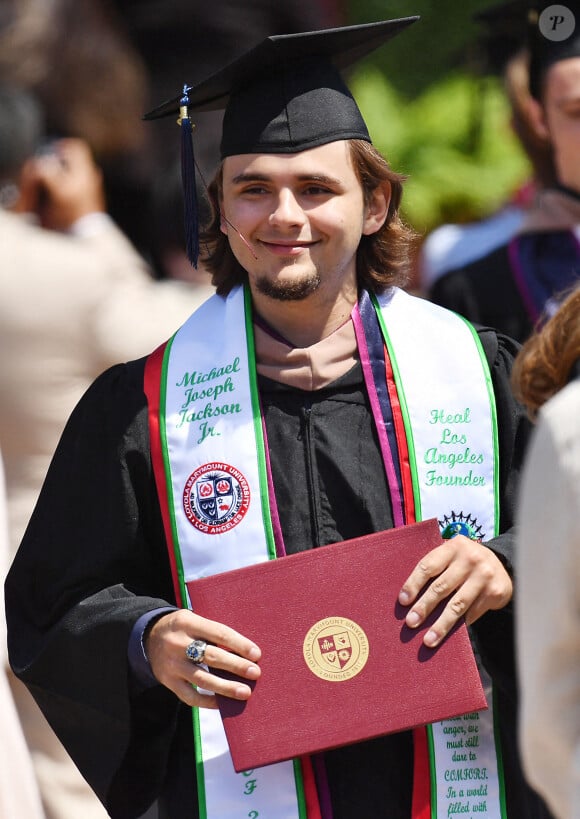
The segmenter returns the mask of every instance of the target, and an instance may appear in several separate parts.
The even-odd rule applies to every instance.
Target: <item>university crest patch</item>
[[[187,480],[183,492],[183,506],[187,519],[196,529],[207,534],[218,534],[226,532],[238,525],[247,513],[250,503],[250,488],[244,475],[236,467],[220,462],[211,462],[201,466],[192,473]]]

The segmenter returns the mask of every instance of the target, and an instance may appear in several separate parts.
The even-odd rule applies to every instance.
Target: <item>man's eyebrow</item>
[[[335,177],[323,174],[305,174],[299,177],[300,181],[308,181],[317,182],[328,185],[333,186],[338,186],[342,185],[341,180]]]
[[[254,181],[269,181],[269,177],[265,174],[253,173],[245,173],[243,172],[233,177],[232,182],[235,184],[239,184]]]
[[[304,173],[297,176],[298,182],[315,182],[328,185],[338,186],[343,183],[337,178],[323,174],[314,174]],[[271,177],[266,174],[258,173],[249,173],[243,172],[232,178],[232,183],[237,185],[252,182],[267,182],[271,181]]]

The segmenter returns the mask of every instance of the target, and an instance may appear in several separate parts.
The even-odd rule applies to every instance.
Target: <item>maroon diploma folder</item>
[[[256,642],[262,650],[261,674],[248,701],[242,702],[220,697],[219,707],[236,772],[410,728],[487,707],[466,626],[461,622],[437,649],[428,649],[421,643],[426,630],[440,611],[433,613],[426,624],[414,631],[405,625],[407,609],[397,604],[399,589],[421,557],[442,542],[437,521],[432,520],[377,533],[187,583],[194,612],[229,625]]]

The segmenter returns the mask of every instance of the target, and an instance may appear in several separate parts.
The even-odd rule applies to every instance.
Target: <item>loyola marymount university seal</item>
[[[360,626],[353,621],[343,617],[329,617],[314,624],[307,633],[303,645],[303,654],[307,665],[317,677],[330,681],[342,681],[354,677],[365,667],[369,654],[369,645],[367,636]]]
[[[183,507],[188,520],[195,528],[207,534],[218,534],[233,529],[244,517],[250,505],[250,489],[245,476],[236,468],[222,462],[211,462],[201,466],[190,475],[186,482],[183,493]]]

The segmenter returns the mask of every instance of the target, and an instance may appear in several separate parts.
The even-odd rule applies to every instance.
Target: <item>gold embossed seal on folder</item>
[[[306,634],[303,645],[303,653],[306,663],[312,672],[318,677],[331,682],[338,682],[350,679],[360,673],[366,664],[369,654],[369,644],[367,636],[361,627],[352,620],[341,617],[329,617],[315,623]]]

